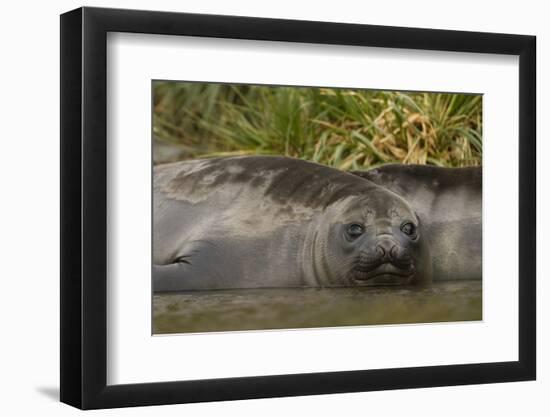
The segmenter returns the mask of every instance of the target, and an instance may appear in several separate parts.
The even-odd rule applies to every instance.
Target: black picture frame
[[[84,7],[61,15],[61,310],[61,401],[76,407],[86,409],[290,396],[532,380],[536,378],[536,156],[535,131],[536,97],[536,38],[532,36],[334,23],[226,16],[95,8]],[[107,385],[107,322],[106,247],[107,241],[106,40],[108,32],[120,32],[328,44],[514,55],[519,56],[519,256],[519,361],[505,362],[298,374],[118,385]]]

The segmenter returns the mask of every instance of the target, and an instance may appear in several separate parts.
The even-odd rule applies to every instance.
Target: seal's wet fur
[[[432,257],[434,280],[447,280],[482,279],[482,167],[449,168],[421,165],[390,164],[366,171],[354,171],[353,174],[384,187],[398,194],[408,201],[421,219],[430,244]]]
[[[373,188],[374,184],[362,184],[351,174],[307,161],[287,157],[269,156],[256,156],[252,157],[239,157],[199,160],[183,163],[168,164],[155,167],[155,184],[161,187],[163,192],[175,199],[187,199],[195,193],[206,195],[230,184],[262,189],[263,196],[279,204],[298,205],[307,208],[324,208],[338,200],[348,196],[361,195]]]
[[[155,291],[196,289],[355,285],[384,284],[413,284],[430,282],[429,251],[421,232],[418,239],[407,238],[398,230],[404,221],[411,222],[421,229],[416,216],[406,201],[392,192],[357,176],[318,164],[286,157],[251,156],[187,161],[155,167],[154,176],[153,278]],[[379,256],[381,240],[392,247],[390,256],[380,261],[380,271],[369,271],[376,279],[365,276],[365,266],[359,262],[360,256]],[[365,228],[365,235],[353,242],[344,240],[346,227],[351,222],[360,222]]]

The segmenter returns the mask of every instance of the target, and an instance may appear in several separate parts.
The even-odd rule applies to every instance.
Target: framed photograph
[[[535,37],[529,36],[243,17],[93,8],[81,8],[61,15],[61,401],[85,409],[534,380],[536,375]]]

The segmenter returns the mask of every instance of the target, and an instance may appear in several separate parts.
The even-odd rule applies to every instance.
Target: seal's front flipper
[[[195,257],[192,262],[182,259],[174,263],[163,265],[153,265],[152,272],[152,284],[154,293],[161,292],[183,291],[190,290],[205,290],[223,287],[220,283],[220,278],[214,269],[209,267],[203,262],[198,262]]]
[[[153,281],[153,292],[221,289],[238,287],[239,283],[232,262],[228,262],[228,253],[219,242],[213,243],[202,238],[182,245],[178,256],[173,257],[170,262],[163,265],[154,264],[152,269]]]
[[[153,292],[157,292],[180,291],[185,289],[184,287],[189,275],[189,264],[182,262],[164,265],[153,265],[152,272],[152,280]]]
[[[161,292],[181,291],[190,290],[202,290],[209,289],[212,285],[213,280],[210,273],[204,268],[198,268],[191,264],[180,261],[180,262],[164,265],[153,265],[152,272],[152,284],[154,293]]]

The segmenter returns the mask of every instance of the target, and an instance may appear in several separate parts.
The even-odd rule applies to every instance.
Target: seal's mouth
[[[411,264],[410,267],[406,269],[399,268],[390,263],[385,263],[373,269],[367,269],[358,267],[353,270],[352,280],[358,285],[365,286],[387,286],[408,285],[412,284],[414,273],[414,269]]]

